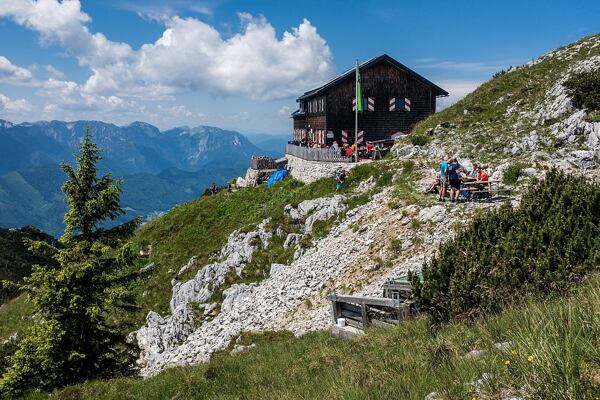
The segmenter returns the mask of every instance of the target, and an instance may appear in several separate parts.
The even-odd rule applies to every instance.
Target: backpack
[[[452,180],[453,179],[457,179],[459,178],[458,173],[460,166],[458,163],[450,163],[447,168],[448,178]]]

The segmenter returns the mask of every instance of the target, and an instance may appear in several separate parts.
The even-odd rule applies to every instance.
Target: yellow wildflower
[[[529,355],[527,358],[527,360],[530,364],[531,363],[534,361],[534,357],[533,355]]]
[[[503,360],[505,361],[503,362],[505,366],[509,366],[511,362],[510,360],[506,359],[507,360]]]

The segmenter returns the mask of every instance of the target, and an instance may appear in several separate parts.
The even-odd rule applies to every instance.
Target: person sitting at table
[[[334,141],[331,147],[332,150],[339,151],[340,149],[339,145],[337,141]]]
[[[448,182],[450,189],[450,201],[455,203],[458,199],[460,188],[460,174],[463,169],[461,165],[458,162],[456,158],[453,158],[446,168],[446,175],[448,178]]]
[[[486,182],[489,180],[489,176],[487,172],[485,170],[481,169],[479,169],[477,176],[478,181]]]
[[[428,194],[433,193],[439,194],[439,193],[441,189],[442,181],[440,173],[438,171],[438,173],[435,180],[431,182],[431,184],[424,190],[424,194]]]
[[[473,178],[477,178],[480,170],[477,163],[473,163],[472,168],[468,175],[469,177]]]

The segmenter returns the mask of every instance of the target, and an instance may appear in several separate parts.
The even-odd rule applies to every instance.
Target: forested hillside
[[[126,181],[122,200],[127,214],[120,222],[135,216],[147,217],[171,209],[174,205],[199,197],[212,182],[220,185],[245,172],[250,156],[263,153],[240,133],[212,127],[180,127],[161,132],[158,128],[146,123],[138,122],[123,126],[94,121],[63,122],[59,121],[13,124],[7,121],[0,121],[0,226],[5,227],[35,226],[54,235],[61,235],[64,227],[62,216],[66,208],[60,186],[65,177],[60,168],[60,161],[72,162],[74,153],[87,127],[104,152],[104,157],[100,165],[101,171],[109,171],[116,177],[123,177]]]

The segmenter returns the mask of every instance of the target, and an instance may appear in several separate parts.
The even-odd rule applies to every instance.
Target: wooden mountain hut
[[[364,110],[358,116],[358,130],[362,135],[364,141],[390,140],[392,135],[410,132],[414,125],[436,111],[436,98],[448,96],[448,92],[384,53],[359,65],[361,75]],[[340,144],[354,142],[355,112],[355,68],[352,68],[323,85],[305,93],[297,99],[299,107],[292,115],[293,123],[294,141],[309,141],[329,145],[335,140]]]

